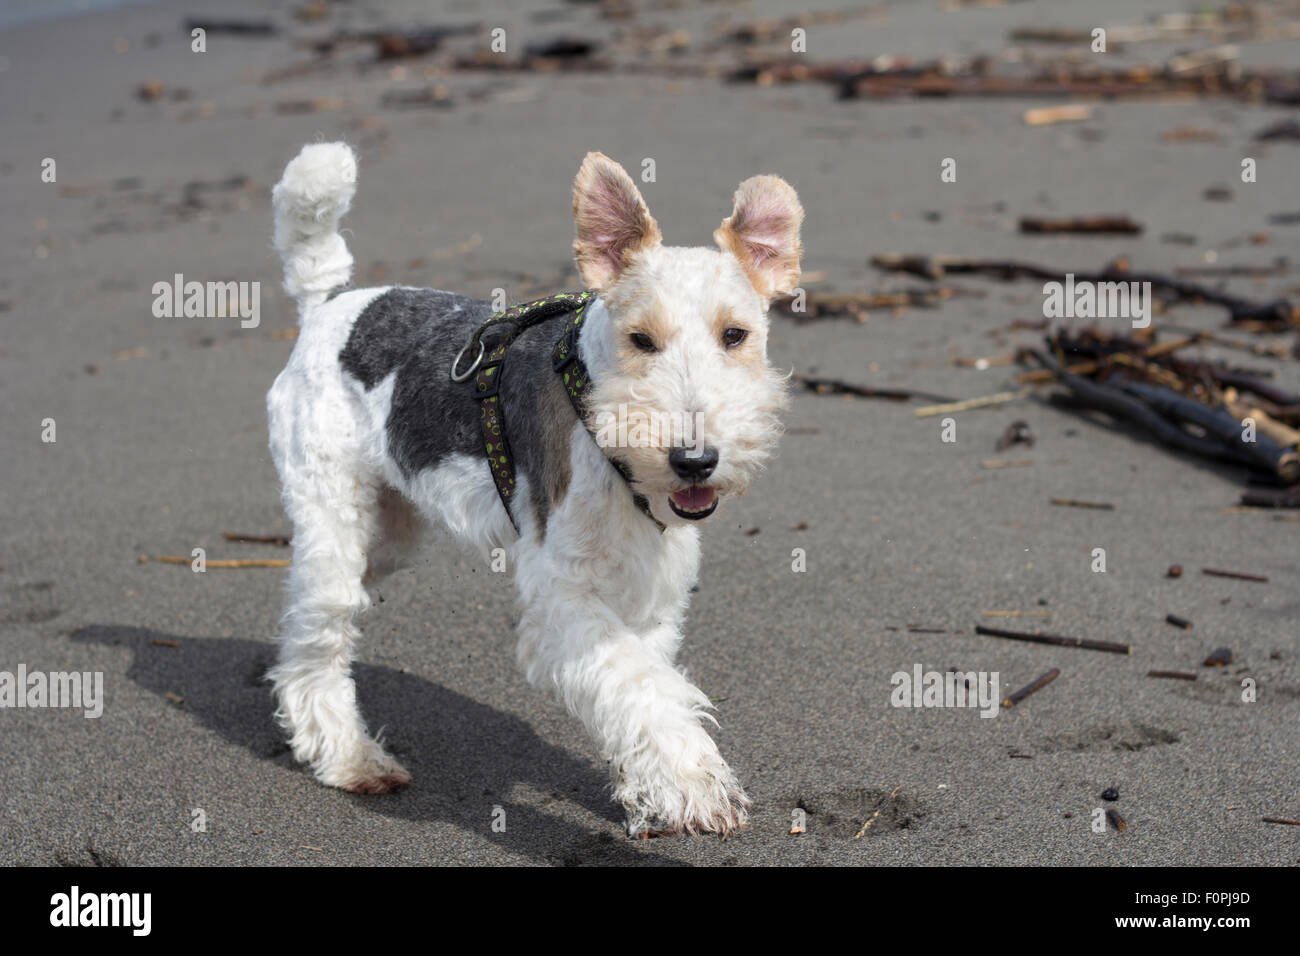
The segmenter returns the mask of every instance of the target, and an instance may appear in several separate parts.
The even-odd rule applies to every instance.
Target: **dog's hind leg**
[[[408,783],[409,774],[368,733],[358,707],[351,667],[360,633],[355,618],[371,603],[362,581],[381,526],[379,502],[382,483],[364,470],[361,456],[339,437],[341,416],[296,414],[280,405],[281,415],[272,414],[272,450],[282,477],[284,505],[294,525],[292,565],[289,574],[287,602],[279,637],[279,661],[270,672],[278,702],[277,716],[290,735],[294,755],[311,766],[321,782],[356,792],[383,793]],[[327,441],[315,424],[330,421],[333,441]],[[278,382],[271,399],[274,408],[282,382]],[[321,404],[329,404],[319,393],[312,397]]]
[[[269,673],[278,701],[277,716],[290,735],[294,756],[310,765],[321,782],[358,792],[383,793],[408,783],[409,775],[368,733],[358,707],[351,666],[360,633],[354,618],[370,604],[362,579],[381,535],[380,478],[367,453],[365,438],[372,432],[352,401],[335,365],[348,327],[340,314],[325,315],[329,293],[349,281],[353,260],[338,229],[339,218],[348,210],[356,187],[356,160],[350,148],[341,143],[307,145],[289,165],[273,191],[275,243],[284,261],[285,289],[299,302],[302,330],[291,360],[268,393],[270,447],[282,484],[282,500],[294,527],[288,598],[279,636],[279,660]]]

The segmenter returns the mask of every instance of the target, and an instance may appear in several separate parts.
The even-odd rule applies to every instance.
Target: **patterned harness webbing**
[[[586,305],[596,296],[595,292],[585,291],[580,293],[562,293],[513,307],[486,320],[474,334],[470,344],[477,342],[485,331],[499,325],[507,325],[508,331],[484,358],[474,377],[474,398],[479,402],[481,427],[488,465],[500,498],[517,533],[519,529],[510,508],[516,487],[514,462],[510,451],[500,390],[507,349],[521,331],[550,318],[571,313],[563,334],[555,344],[552,353],[553,369],[561,376],[564,387],[579,418],[590,433],[584,396],[589,384],[587,370],[578,355],[577,341]],[[635,504],[662,531],[665,527],[654,517],[644,496],[633,491]],[[611,463],[630,488],[631,475],[625,464],[610,456]]]

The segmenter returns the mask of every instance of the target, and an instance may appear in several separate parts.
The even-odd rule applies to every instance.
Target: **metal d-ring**
[[[478,342],[478,353],[469,368],[462,374],[458,375],[456,370],[465,352],[474,342],[467,343],[457,354],[453,361],[450,371],[450,377],[453,383],[462,383],[466,381],[473,375],[480,365],[485,355],[485,346],[481,339]]]

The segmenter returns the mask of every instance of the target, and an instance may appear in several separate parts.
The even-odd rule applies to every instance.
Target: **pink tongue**
[[[704,486],[693,486],[672,493],[672,498],[677,505],[684,510],[691,511],[698,511],[707,508],[713,501],[716,495],[714,489]]]

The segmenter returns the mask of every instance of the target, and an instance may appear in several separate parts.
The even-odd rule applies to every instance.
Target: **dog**
[[[748,486],[778,443],[789,378],[767,362],[768,304],[799,283],[803,210],[794,189],[778,176],[757,176],[739,184],[731,214],[713,234],[718,248],[669,248],[626,170],[600,152],[586,155],[574,184],[575,263],[586,290],[580,311],[551,315],[534,310],[514,329],[493,322],[489,303],[452,293],[404,287],[349,288],[352,258],[338,228],[357,188],[356,156],[343,142],[303,147],[273,190],[274,243],[284,262],[284,288],[298,303],[300,332],[291,357],[268,393],[269,442],[294,536],[277,662],[268,674],[294,755],[325,784],[372,795],[407,785],[410,774],[367,732],[350,672],[360,635],[356,619],[370,604],[366,587],[404,564],[439,529],[505,561],[517,584],[517,660],[531,685],[549,690],[581,721],[611,769],[613,798],[624,807],[629,836],[732,832],[746,823],[749,800],[709,733],[711,702],[674,663],[700,559],[700,525]],[[511,465],[504,490],[481,426],[488,407],[464,378],[502,331],[512,332],[491,411],[503,412]],[[633,442],[627,429],[606,429],[625,441],[596,441],[595,422],[692,421],[690,434]],[[554,362],[565,331],[587,390],[578,403]]]

